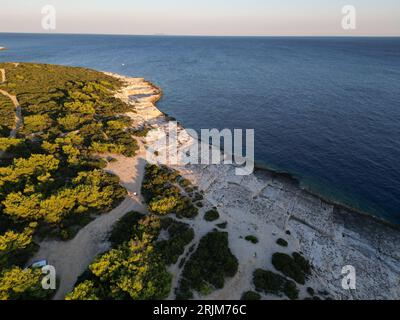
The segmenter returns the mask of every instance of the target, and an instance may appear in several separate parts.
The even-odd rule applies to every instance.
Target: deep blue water
[[[400,224],[400,38],[286,38],[117,36],[0,34],[0,45],[10,49],[0,53],[0,61],[28,61],[81,66],[146,78],[163,88],[165,95],[159,106],[162,110],[178,119],[184,126],[196,129],[205,128],[254,128],[256,132],[256,160],[276,169],[292,173],[314,191]]]

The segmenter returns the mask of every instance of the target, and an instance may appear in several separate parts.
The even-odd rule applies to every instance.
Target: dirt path
[[[21,126],[23,122],[22,114],[22,110],[16,96],[9,94],[7,91],[0,89],[0,93],[10,99],[14,105],[16,110],[15,121],[15,125],[13,129],[11,130],[10,134],[10,138],[15,138],[17,135],[18,131]],[[1,83],[7,82],[6,81],[6,76],[5,69],[0,69],[1,77]]]
[[[0,89],[0,93],[10,99],[14,105],[16,110],[15,117],[15,125],[11,131],[9,135],[10,138],[16,138],[18,131],[23,123],[22,112],[22,110],[18,101],[16,97],[8,93],[7,91]],[[1,83],[7,82],[6,81],[6,76],[5,69],[0,69],[1,79]],[[2,158],[5,153],[5,151],[0,151],[0,158]]]
[[[6,80],[5,69],[0,69],[1,77],[1,83],[4,83]]]
[[[17,96],[10,95],[8,92],[1,89],[0,90],[0,94],[1,94],[9,98],[13,103],[16,109],[15,121],[15,125],[13,129],[11,130],[10,134],[10,138],[15,138],[17,135],[18,131],[22,125],[23,121],[22,116],[22,110],[16,97]]]

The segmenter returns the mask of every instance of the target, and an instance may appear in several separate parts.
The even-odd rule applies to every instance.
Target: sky
[[[347,36],[400,36],[400,0],[195,0],[39,0],[1,0],[0,15],[0,32],[39,32],[149,35],[156,34],[179,35],[275,36],[281,35],[300,36]],[[356,28],[349,30],[342,29],[342,8],[346,5],[352,5],[356,10]],[[42,21],[44,16],[41,12],[44,5],[53,5],[56,13],[56,28],[52,30],[43,30]]]

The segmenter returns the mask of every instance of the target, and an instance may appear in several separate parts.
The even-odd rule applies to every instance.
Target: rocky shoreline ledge
[[[221,214],[221,221],[228,222],[227,227],[232,252],[236,255],[240,263],[238,275],[228,281],[225,287],[211,294],[207,299],[238,299],[243,291],[251,288],[252,274],[256,268],[271,268],[271,256],[277,249],[274,239],[282,238],[288,241],[289,245],[286,249],[278,248],[283,252],[291,253],[295,250],[301,251],[313,266],[312,275],[306,285],[311,286],[320,292],[325,292],[335,299],[400,299],[400,250],[398,246],[400,242],[400,233],[399,228],[383,221],[325,200],[299,187],[298,183],[289,177],[265,170],[257,170],[254,174],[247,176],[236,176],[234,165],[174,165],[173,168],[179,170],[184,177],[189,179],[203,191],[205,199],[211,206],[216,206]],[[166,134],[168,126],[168,117],[156,108],[155,103],[162,97],[162,91],[143,79],[112,75],[125,81],[126,85],[116,96],[133,106],[132,117],[135,126],[152,126],[146,141],[147,148],[157,148],[157,141]],[[342,268],[348,264],[356,269],[356,290],[346,290],[342,288]],[[179,125],[178,154],[184,155],[194,140],[183,127]],[[260,240],[257,245],[251,246],[242,239],[249,234],[256,236]],[[146,99],[147,103],[140,103],[141,96]]]

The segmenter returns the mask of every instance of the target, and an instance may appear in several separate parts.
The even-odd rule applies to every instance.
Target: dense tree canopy
[[[161,226],[161,222],[159,218],[155,216],[144,216],[136,224],[127,228],[132,228],[132,232],[126,233],[131,239],[119,245],[101,256],[90,265],[85,278],[82,282],[78,283],[74,290],[65,298],[68,300],[121,299],[145,300],[152,299],[163,299],[167,297],[170,291],[171,281],[171,276],[167,271],[161,255],[156,249],[155,245]]]
[[[37,248],[35,237],[55,236],[67,239],[97,214],[108,211],[126,196],[126,191],[119,183],[119,178],[101,170],[105,167],[104,153],[117,153],[127,156],[133,156],[138,148],[136,141],[129,130],[130,120],[122,114],[129,110],[129,106],[113,96],[123,83],[115,78],[96,71],[81,68],[23,63],[0,63],[0,68],[5,70],[6,81],[0,84],[0,89],[17,98],[22,110],[22,122],[16,133],[16,137],[10,137],[11,130],[16,127],[16,112],[14,104],[9,97],[0,94],[0,291],[0,299],[39,298],[43,296],[36,291],[37,279],[37,272],[29,269],[22,269],[30,256]],[[19,280],[29,279],[23,288],[14,283]]]
[[[46,299],[53,293],[52,290],[44,290],[41,285],[42,276],[40,268],[35,270],[30,268],[22,269],[18,267],[17,267],[0,272],[0,300],[21,300]]]

